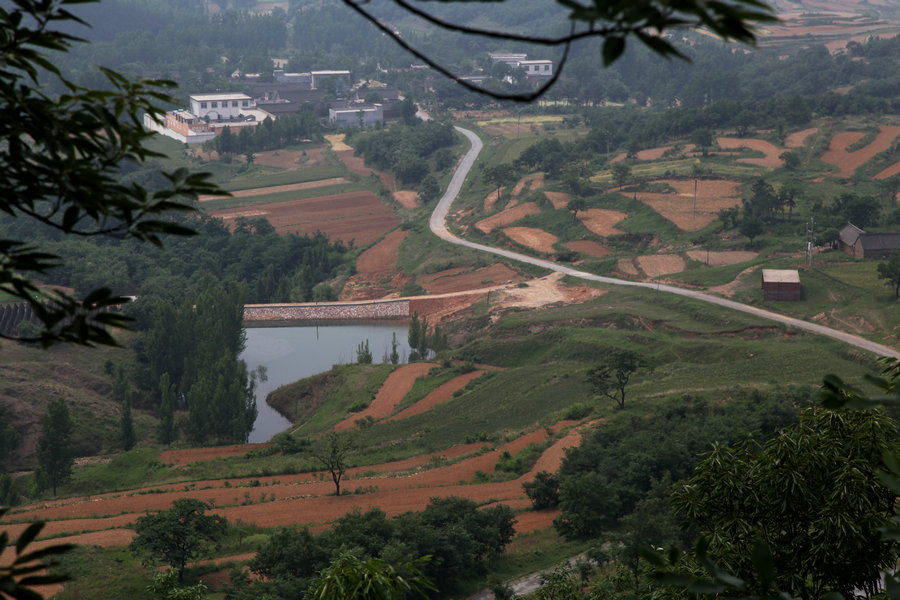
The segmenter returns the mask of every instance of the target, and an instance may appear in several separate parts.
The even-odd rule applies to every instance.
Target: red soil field
[[[571,199],[571,195],[567,193],[561,192],[545,191],[544,194],[554,207],[556,209],[564,209]]]
[[[356,191],[341,194],[245,207],[213,211],[209,214],[225,219],[226,223],[240,216],[254,217],[259,216],[266,217],[279,233],[296,233],[302,235],[313,235],[319,230],[330,239],[348,243],[352,240],[358,245],[370,244],[400,223],[390,210],[371,191]]]
[[[477,222],[475,226],[485,234],[489,234],[494,228],[508,225],[530,214],[535,214],[541,211],[534,202],[529,202],[508,209]]]
[[[601,257],[607,255],[612,252],[608,248],[594,241],[588,240],[580,240],[578,241],[569,242],[565,245],[572,250],[593,257]]]
[[[243,444],[203,448],[197,448],[174,450],[165,450],[160,453],[159,459],[163,464],[185,465],[193,462],[209,460],[219,457],[240,456],[254,449],[268,448],[271,444],[265,443],[263,444]]]
[[[458,495],[480,502],[505,502],[519,509],[529,506],[521,485],[539,470],[556,471],[566,448],[577,444],[581,435],[571,431],[547,450],[530,473],[511,481],[469,485],[478,471],[491,472],[503,450],[515,454],[530,444],[542,442],[547,436],[547,428],[540,428],[517,438],[501,447],[466,458],[454,464],[443,465],[432,460],[433,456],[454,457],[477,449],[478,444],[456,447],[446,451],[387,464],[352,469],[345,477],[343,487],[347,492],[359,488],[371,491],[360,495],[332,496],[333,486],[324,473],[259,478],[261,487],[225,487],[223,480],[195,482],[190,490],[145,494],[110,494],[89,498],[70,499],[55,507],[36,506],[15,515],[15,519],[89,517],[55,523],[59,531],[108,526],[118,528],[66,537],[63,541],[86,544],[123,546],[129,542],[133,534],[130,529],[121,529],[148,510],[166,509],[177,497],[191,497],[212,502],[217,508],[212,511],[235,521],[251,522],[263,527],[304,524],[324,526],[354,508],[367,509],[377,506],[391,516],[410,510],[421,510],[432,497]],[[547,526],[548,520],[524,513],[519,533]],[[240,480],[229,480],[232,486],[240,486]],[[114,513],[116,517],[97,517]],[[270,499],[262,500],[263,493]]]
[[[776,168],[782,166],[783,161],[778,157],[784,150],[764,140],[739,138],[718,137],[717,140],[720,147],[727,150],[744,147],[761,152],[766,155],[762,158],[738,158],[738,162],[757,165],[770,168]]]
[[[847,153],[846,148],[863,137],[865,133],[859,132],[842,132],[835,135],[832,139],[829,150],[822,157],[823,161],[837,166],[840,170],[839,174],[842,178],[851,176],[856,169],[868,161],[876,155],[889,149],[894,140],[900,133],[900,126],[880,126],[880,132],[873,142],[858,151]]]
[[[536,190],[544,187],[544,173],[534,173],[521,178],[514,188],[511,195],[515,198],[519,196],[527,189],[532,190]]]
[[[413,210],[419,206],[419,197],[418,192],[412,191],[396,191],[392,193],[394,198],[404,209]]]
[[[531,248],[540,252],[549,254],[554,251],[553,246],[558,240],[557,236],[536,228],[524,227],[509,227],[503,229],[502,232],[513,241],[523,246]]]
[[[799,148],[806,147],[811,136],[819,132],[819,128],[809,128],[788,135],[785,139],[785,146],[788,148]]]
[[[403,410],[391,416],[388,420],[401,420],[425,412],[438,404],[448,401],[452,398],[453,393],[465,387],[469,382],[486,373],[482,370],[477,370],[456,377],[438,387],[426,396],[414,404]]]
[[[694,180],[657,180],[666,183],[675,189],[675,193],[637,193],[636,197],[684,231],[698,231],[716,219],[720,210],[740,204],[740,188],[738,183],[726,180],[699,180],[697,184],[696,211],[694,207]]]
[[[392,372],[379,389],[376,395],[367,408],[346,418],[334,427],[335,431],[340,431],[355,428],[355,421],[370,416],[376,420],[384,418],[392,414],[418,378],[424,376],[436,365],[432,363],[418,362],[401,366]]]
[[[668,149],[669,150],[673,148],[673,146],[664,146],[655,148],[642,150],[636,153],[636,158],[639,160],[648,161],[661,159]],[[623,161],[627,157],[627,153],[620,153],[608,162],[614,164]],[[685,144],[682,151],[678,156],[682,157],[693,150],[696,146],[693,144]]]
[[[579,211],[577,217],[588,230],[597,235],[605,237],[625,233],[614,226],[623,220],[628,216],[627,213],[615,210],[591,208],[583,211]]]
[[[301,183],[273,186],[243,190],[239,190],[231,192],[231,197],[238,198],[260,196],[279,193],[324,187],[349,183],[349,180],[342,177],[333,178]],[[198,202],[204,202],[217,199],[221,199],[225,196],[203,195],[198,197]]]
[[[874,176],[874,179],[885,179],[891,177],[900,173],[900,162],[899,162],[883,170]]]
[[[397,229],[387,234],[380,242],[361,253],[356,262],[357,273],[361,274],[378,276],[393,271],[398,259],[399,247],[408,232]]]
[[[451,320],[467,312],[472,305],[487,296],[490,288],[468,292],[457,292],[450,295],[436,296],[420,296],[410,298],[410,311],[426,317],[430,323],[438,323]]]
[[[640,269],[647,275],[651,277],[656,277],[683,271],[685,266],[685,260],[679,255],[670,254],[668,255],[650,255],[637,257],[637,263]]]
[[[757,257],[759,253],[746,251],[719,251],[691,250],[686,253],[692,260],[710,264],[708,266],[726,266],[749,261]]]
[[[494,206],[497,202],[505,189],[505,187],[501,186],[488,194],[485,199],[483,204],[483,208],[485,212],[489,212],[493,210]]]
[[[510,282],[514,283],[525,280],[523,276],[505,264],[499,263],[472,271],[466,271],[462,269],[450,269],[418,278],[419,283],[429,294],[438,294],[454,292],[463,292]]]

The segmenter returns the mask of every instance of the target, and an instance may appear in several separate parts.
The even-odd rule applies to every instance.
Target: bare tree
[[[336,495],[340,497],[341,493],[340,483],[347,467],[346,459],[354,447],[353,439],[348,436],[340,436],[335,432],[330,432],[326,437],[321,440],[314,448],[313,452],[315,457],[330,473],[336,488]]]

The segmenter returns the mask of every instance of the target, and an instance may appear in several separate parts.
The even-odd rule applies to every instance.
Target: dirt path
[[[369,417],[379,420],[392,414],[404,397],[412,387],[416,379],[426,375],[435,365],[434,363],[418,362],[399,367],[391,373],[379,389],[375,397],[366,409],[351,415],[334,426],[334,431],[340,431],[355,428],[357,420]]]

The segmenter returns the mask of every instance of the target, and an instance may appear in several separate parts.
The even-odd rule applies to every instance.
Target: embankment
[[[244,322],[250,324],[285,321],[331,321],[405,319],[410,317],[409,298],[363,302],[303,303],[265,304],[249,304],[244,306]]]

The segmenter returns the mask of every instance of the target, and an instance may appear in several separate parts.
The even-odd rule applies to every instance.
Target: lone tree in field
[[[894,253],[886,261],[882,262],[877,265],[878,278],[884,280],[886,285],[894,286],[895,295],[895,299],[900,298],[900,253]]]
[[[573,219],[577,222],[577,213],[585,211],[587,208],[587,200],[581,197],[577,197],[570,200],[566,205],[566,209],[573,214]]]
[[[625,407],[626,388],[630,378],[640,367],[644,366],[645,362],[638,354],[627,350],[613,350],[604,355],[600,364],[588,371],[587,381],[591,386],[593,394],[604,396],[616,402],[617,408],[621,409]]]
[[[227,530],[227,521],[224,517],[204,514],[211,506],[203,501],[191,498],[182,498],[174,501],[171,509],[140,517],[137,521],[135,527],[136,536],[130,544],[131,552],[149,554],[150,562],[162,562],[169,565],[178,572],[178,580],[182,581],[185,567],[187,563],[204,555],[210,545],[215,545],[224,537]]]
[[[47,413],[41,417],[42,433],[37,443],[37,453],[38,461],[37,480],[40,487],[44,489],[48,487],[52,490],[52,495],[56,495],[57,487],[68,481],[71,476],[71,470],[74,463],[70,442],[73,426],[66,403],[62,399],[56,398],[49,403]]]
[[[347,467],[346,461],[347,457],[354,447],[353,440],[348,436],[340,437],[336,432],[331,432],[315,446],[313,451],[315,457],[331,475],[336,488],[336,495],[340,497],[341,493],[340,483]]]

